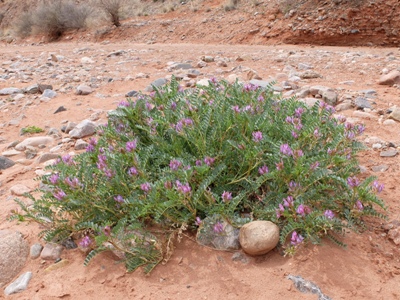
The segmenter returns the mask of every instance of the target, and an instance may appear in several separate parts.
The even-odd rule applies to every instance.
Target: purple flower
[[[209,157],[205,157],[204,159],[204,163],[208,165],[209,166],[210,166],[215,162],[215,158]]]
[[[153,109],[154,107],[154,105],[148,102],[146,102],[145,105],[147,110],[149,110],[149,111]]]
[[[285,120],[288,124],[289,123],[293,124],[294,119],[292,118],[294,117],[288,116],[287,116]]]
[[[101,154],[99,154],[98,157],[97,167],[99,170],[103,170],[106,169],[107,165],[106,163],[107,157],[105,155]]]
[[[171,109],[171,110],[175,111],[177,107],[177,103],[176,102],[172,102],[170,107]]]
[[[60,201],[63,200],[64,197],[66,197],[66,193],[62,190],[61,189],[57,189],[54,193],[53,191],[53,195],[56,199]]]
[[[237,106],[233,106],[232,109],[235,113],[240,113],[240,109],[239,106],[235,105]]]
[[[109,227],[108,225],[104,227],[103,230],[104,235],[109,236],[110,236],[111,232],[111,230],[110,225]]]
[[[373,185],[373,187],[377,192],[378,193],[382,192],[384,188],[384,184],[379,184],[379,182],[375,180],[372,185]]]
[[[319,129],[317,128],[315,129],[313,134],[315,135],[313,136],[317,138],[320,137]]]
[[[358,134],[361,135],[365,130],[365,126],[363,125],[358,125],[357,128]]]
[[[360,182],[358,178],[354,177],[350,177],[348,178],[347,179],[347,184],[352,188],[354,188],[360,185]]]
[[[301,204],[297,207],[296,211],[299,215],[303,216],[307,215],[306,214],[305,206],[302,204]]]
[[[267,174],[269,171],[268,167],[265,165],[264,165],[258,169],[259,174],[262,175]]]
[[[137,145],[137,141],[135,140],[131,141],[129,141],[126,143],[126,147],[125,147],[127,152],[130,152],[136,149]]]
[[[279,208],[277,209],[276,210],[276,216],[278,220],[282,215],[282,213],[283,213],[285,209],[283,205],[281,204],[279,204]]]
[[[299,149],[300,150],[295,150],[294,156],[297,158],[302,157],[304,155],[303,151]]]
[[[291,240],[291,244],[294,246],[296,246],[302,243],[304,239],[304,237],[299,234],[295,231],[292,233]]]
[[[189,184],[190,183],[183,184],[178,180],[176,180],[176,185],[177,191],[183,194],[187,194],[191,192],[191,188]]]
[[[112,170],[111,170],[107,168],[104,169],[104,174],[108,179],[109,177],[109,179],[113,177],[113,173]]]
[[[54,173],[49,177],[49,181],[54,185],[56,184],[59,179],[59,175],[58,173]]]
[[[232,194],[230,192],[224,191],[222,194],[223,203],[224,202],[229,202],[232,198]]]
[[[257,143],[261,141],[263,137],[262,132],[260,131],[256,131],[252,133],[253,139],[253,141]]]
[[[298,107],[300,108],[295,109],[295,116],[299,118],[300,118],[303,113],[304,113],[304,109],[302,107]]]
[[[200,226],[202,222],[203,221],[199,218],[201,217],[196,217],[195,221],[195,225],[198,226]]]
[[[124,198],[120,195],[118,195],[114,197],[114,200],[119,203],[123,203],[124,202]]]
[[[355,135],[355,133],[351,131],[347,133],[346,137],[349,139],[354,139]]]
[[[293,192],[294,191],[299,187],[300,187],[300,184],[295,183],[297,182],[291,181],[290,180],[289,187],[289,191]]]
[[[292,131],[291,134],[296,140],[298,138],[298,134],[294,131]]]
[[[344,125],[344,126],[346,130],[350,130],[354,128],[354,125],[352,123],[346,122]]]
[[[259,102],[264,102],[265,99],[264,98],[261,94],[257,99]]]
[[[318,168],[320,163],[318,161],[314,162],[314,163],[310,165],[310,169],[313,170],[317,169]]]
[[[361,211],[365,208],[364,207],[361,201],[359,200],[357,200],[355,204],[355,208],[356,208],[360,211]]]
[[[73,157],[71,155],[67,154],[63,156],[62,155],[62,160],[66,165],[70,165],[74,163]]]
[[[130,105],[128,101],[123,100],[118,103],[118,107],[129,107]]]
[[[179,167],[183,164],[179,161],[174,159],[175,160],[171,160],[169,166],[171,170],[175,171],[179,169]]]
[[[288,144],[284,144],[280,146],[280,152],[284,155],[288,156],[292,156],[293,155],[293,151],[292,150]]]
[[[75,177],[71,180],[70,177],[67,177],[65,180],[65,181],[70,187],[74,189],[79,187],[82,186],[82,185],[79,180],[79,179]]]
[[[283,206],[288,207],[289,207],[293,206],[294,198],[292,196],[288,196],[288,197],[283,199]]]
[[[202,165],[202,161],[200,160],[196,160],[195,165],[197,166],[201,166]]]
[[[138,175],[138,172],[136,168],[135,167],[131,167],[130,169],[129,167],[128,174],[129,176]]]
[[[86,152],[94,152],[95,148],[95,147],[97,144],[98,143],[96,139],[94,138],[90,138],[89,141],[88,145],[86,149]]]
[[[90,246],[92,242],[92,241],[89,236],[85,236],[80,242],[79,245],[84,248],[86,248]]]
[[[216,233],[222,233],[224,231],[224,227],[222,223],[218,221],[219,222],[216,222],[213,228],[213,231]]]
[[[342,115],[338,115],[336,118],[339,123],[343,123],[347,121],[345,120],[347,120],[345,116]]]
[[[151,186],[150,183],[147,182],[140,185],[141,190],[145,192],[146,193],[147,193],[151,190]]]
[[[213,84],[216,85],[218,84],[218,81],[216,77],[211,77],[209,81]]]
[[[184,118],[183,120],[182,118],[182,123],[186,126],[190,126],[194,124],[193,120],[189,118]]]
[[[334,214],[331,210],[327,210],[324,212],[324,216],[328,219],[333,219],[335,215]]]
[[[329,154],[329,155],[333,153],[333,149],[332,151],[329,147],[327,150],[327,154]]]

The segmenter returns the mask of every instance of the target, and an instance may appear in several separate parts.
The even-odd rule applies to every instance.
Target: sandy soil
[[[62,258],[70,261],[67,266],[49,273],[43,270],[54,262],[29,259],[23,271],[33,271],[33,277],[26,291],[6,298],[11,299],[223,299],[317,299],[316,295],[300,293],[286,277],[290,274],[299,275],[317,284],[325,294],[334,299],[400,299],[400,251],[382,228],[383,221],[369,220],[365,231],[361,233],[348,232],[344,240],[348,247],[340,248],[327,241],[321,246],[307,245],[293,258],[283,257],[278,249],[259,257],[248,257],[248,262],[232,261],[232,253],[216,251],[199,246],[188,237],[178,244],[170,263],[158,267],[147,277],[140,270],[128,275],[122,264],[118,264],[110,254],[103,254],[94,259],[88,267],[83,266],[84,254],[77,250],[63,251]],[[205,78],[215,75],[223,79],[233,73],[245,76],[238,71],[246,67],[256,70],[263,79],[276,78],[288,64],[295,67],[300,63],[309,63],[324,77],[300,82],[300,86],[320,84],[338,89],[341,96],[367,89],[377,90],[375,110],[386,110],[393,105],[400,105],[400,89],[393,87],[378,86],[376,82],[382,69],[390,65],[400,67],[400,50],[395,48],[382,49],[296,46],[240,46],[188,44],[156,44],[152,45],[125,43],[77,43],[71,42],[30,46],[0,45],[0,61],[20,62],[24,65],[38,67],[50,61],[50,54],[63,55],[66,59],[54,63],[48,74],[33,71],[29,83],[11,79],[0,82],[0,87],[25,87],[37,82],[52,84],[58,92],[58,96],[48,102],[40,102],[36,96],[29,96],[0,109],[0,124],[6,124],[22,114],[26,117],[17,125],[0,127],[0,135],[4,142],[0,146],[2,152],[10,142],[23,139],[19,134],[20,129],[31,124],[44,128],[60,128],[64,120],[79,122],[97,111],[102,111],[101,120],[106,121],[106,111],[114,108],[129,90],[143,90],[152,80],[172,74],[166,70],[169,61],[181,62],[192,61],[194,65],[203,54],[228,59],[228,67],[219,67],[213,63],[200,70]],[[40,241],[37,236],[40,229],[36,224],[21,224],[5,221],[11,210],[17,208],[9,189],[18,182],[32,188],[37,187],[38,182],[33,180],[35,171],[44,167],[33,162],[26,166],[18,164],[0,173],[0,229],[20,230],[30,244]],[[387,204],[389,220],[400,219],[399,188],[399,157],[381,158],[378,151],[369,150],[360,154],[360,164],[368,169],[362,176],[377,175],[386,188],[381,195]],[[90,78],[100,76],[114,78],[111,82],[101,81],[90,96],[77,96],[70,88],[80,84],[75,82],[66,83],[50,76],[54,74],[62,74],[68,67],[73,74],[86,69],[89,75],[80,75],[83,83],[90,83]],[[367,127],[364,137],[376,136],[385,141],[400,145],[399,123],[389,126],[380,125],[377,114],[373,112],[377,119],[360,119]],[[389,168],[386,172],[373,173],[370,166],[389,164]],[[117,50],[127,50],[123,57],[106,57],[110,53]],[[124,80],[129,74],[133,79],[138,72],[148,74],[149,78]],[[95,63],[83,66],[79,60],[85,56],[92,58]],[[62,105],[68,109],[64,113],[54,114],[55,110]],[[341,113],[354,118],[354,108]],[[72,147],[63,149],[64,153],[74,151]],[[241,56],[245,61],[235,61],[236,56]],[[11,157],[16,161],[24,156]],[[350,85],[342,82],[355,81]]]

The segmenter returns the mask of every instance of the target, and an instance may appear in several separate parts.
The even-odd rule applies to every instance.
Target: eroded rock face
[[[269,221],[254,221],[244,225],[240,230],[239,237],[239,241],[241,246],[245,252],[251,255],[261,255],[265,254],[275,248],[279,241],[279,227],[275,224]]]
[[[22,270],[24,266],[29,253],[29,247],[27,242],[23,238],[21,233],[8,230],[0,230],[0,287],[4,286],[8,283]]]

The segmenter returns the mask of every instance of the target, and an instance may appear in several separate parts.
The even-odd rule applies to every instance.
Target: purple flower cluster
[[[184,119],[178,121],[175,125],[173,123],[172,127],[176,130],[174,131],[178,132],[178,133],[182,131],[184,127],[188,127],[193,125],[194,123],[192,119],[188,118],[184,118]]]
[[[317,161],[315,162],[310,165],[310,169],[313,170],[317,169],[319,167],[320,163]]]
[[[138,172],[136,168],[134,167],[130,167],[128,170],[128,175],[131,176],[138,175]]]
[[[253,139],[254,142],[258,143],[263,139],[263,135],[261,131],[256,131],[252,133]]]
[[[59,178],[59,174],[58,173],[54,173],[49,177],[49,181],[54,185],[58,182]]]
[[[191,192],[191,188],[189,184],[189,183],[182,184],[179,180],[176,180],[175,184],[176,186],[177,191],[183,194],[187,194]]]
[[[82,185],[79,180],[79,179],[75,177],[72,180],[70,177],[66,177],[64,181],[73,189],[75,189],[82,186]]]
[[[128,141],[126,144],[125,148],[127,152],[131,152],[135,150],[137,146],[137,140],[132,140],[134,141]]]
[[[244,85],[243,88],[243,90],[246,92],[255,91],[260,87],[257,85],[255,85],[251,83],[248,83]]]
[[[230,202],[228,201],[232,200],[232,193],[230,192],[224,191],[222,194],[222,198],[223,202]]]
[[[209,157],[208,156],[204,158],[204,163],[209,166],[212,166],[214,164],[215,160],[215,158]]]
[[[92,242],[92,241],[89,236],[85,236],[80,242],[79,245],[84,248],[86,248],[90,246]]]
[[[171,160],[169,166],[172,171],[177,171],[182,164],[180,161],[173,159],[175,160]]]
[[[214,232],[218,234],[223,232],[224,231],[224,227],[222,223],[218,221],[218,222],[215,223],[213,229]]]
[[[359,200],[357,200],[354,206],[356,208],[360,211],[361,211],[365,208],[364,207],[361,201]]]
[[[360,182],[358,178],[356,177],[350,177],[348,178],[347,179],[347,184],[352,188],[354,188],[360,185]]]
[[[311,208],[310,207],[306,205],[301,204],[297,207],[296,212],[296,213],[302,216],[304,216],[310,213],[311,212]]]
[[[291,243],[293,246],[297,246],[303,242],[304,238],[304,237],[299,234],[295,231],[293,231],[291,238]]]
[[[378,193],[382,192],[384,188],[384,184],[380,184],[379,182],[375,180],[372,185],[375,191]]]
[[[95,147],[97,144],[98,143],[96,139],[94,138],[90,138],[89,141],[88,146],[86,148],[86,152],[94,152],[95,148]]]
[[[124,202],[124,198],[120,195],[118,195],[114,197],[114,200],[119,203],[123,203]]]
[[[72,156],[68,154],[65,155],[61,157],[63,158],[61,158],[64,164],[69,165],[75,164],[74,163],[74,161]]]
[[[331,210],[327,210],[324,212],[324,216],[328,219],[333,219],[335,215],[334,214]]]
[[[61,189],[58,189],[53,192],[53,196],[58,200],[60,201],[64,199],[66,197],[66,193]]]
[[[201,221],[200,217],[197,216],[195,220],[195,224],[196,226],[200,226],[202,222],[202,219]]]
[[[261,166],[258,170],[258,173],[261,175],[267,174],[269,171],[268,167],[265,165]]]
[[[146,182],[147,183],[144,183],[140,185],[140,189],[146,193],[150,192],[151,188],[151,187],[150,183]]]
[[[131,104],[127,101],[123,100],[118,103],[118,107],[129,107],[130,105]]]
[[[288,156],[292,156],[293,155],[293,151],[292,150],[288,144],[282,144],[280,147],[280,152],[284,155]]]

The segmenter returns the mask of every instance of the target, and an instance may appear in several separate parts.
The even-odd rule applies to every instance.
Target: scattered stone
[[[238,251],[239,252],[235,252],[232,256],[232,261],[239,261],[243,263],[243,264],[247,264],[249,261],[249,259],[247,255],[243,253]]]
[[[23,268],[25,264],[29,251],[29,247],[23,237],[21,233],[8,230],[0,230],[0,287],[2,287],[15,277]]]
[[[165,78],[159,78],[154,81],[147,87],[145,89],[146,92],[150,92],[154,91],[154,88],[152,87],[156,87],[156,88],[160,87],[164,85],[168,82]]]
[[[75,150],[83,150],[87,148],[88,144],[88,143],[81,139],[78,139],[75,144],[74,149]]]
[[[92,135],[95,133],[96,125],[92,121],[88,120],[84,120],[78,124],[74,129],[69,132],[70,137],[73,138],[77,139]]]
[[[384,172],[388,170],[389,168],[389,166],[387,165],[380,165],[378,166],[372,166],[371,168],[373,172]]]
[[[381,85],[387,85],[391,86],[395,84],[399,84],[400,82],[400,71],[394,70],[386,74],[382,75],[378,81],[378,84]]]
[[[16,184],[10,188],[11,195],[22,196],[27,193],[31,192],[31,189],[28,187],[22,184]]]
[[[307,70],[312,69],[314,68],[310,65],[303,63],[299,63],[298,65],[298,69],[303,70]]]
[[[261,80],[255,79],[253,79],[249,81],[249,83],[254,85],[257,86],[264,88],[265,88],[271,84],[271,81]]]
[[[372,109],[372,105],[371,105],[370,101],[365,98],[361,97],[357,97],[354,101],[354,106],[358,109],[366,109],[364,108]]]
[[[391,119],[388,119],[384,121],[383,122],[382,124],[386,126],[391,126],[396,124],[396,121],[395,121]]]
[[[303,99],[299,99],[299,101],[304,103],[310,108],[314,106],[318,101],[318,99],[314,98],[305,98]]]
[[[26,88],[24,89],[26,90],[24,90],[26,94],[36,94],[40,92],[39,89],[39,88],[38,84],[35,84],[30,86]]]
[[[44,91],[47,90],[53,90],[53,89],[52,85],[44,84],[38,84],[38,88],[39,92],[43,94]]]
[[[39,257],[41,252],[43,248],[43,247],[40,243],[37,243],[33,244],[30,248],[30,255],[31,259],[35,259]]]
[[[240,230],[239,240],[241,246],[245,252],[251,255],[262,255],[267,253],[276,247],[279,241],[279,227],[275,224],[269,221],[255,221],[244,224]]]
[[[2,88],[4,89],[0,89],[0,96],[4,95],[8,95],[17,94],[23,93],[23,90],[18,88]]]
[[[396,121],[400,121],[400,108],[398,107],[394,107],[392,110],[392,111],[389,116],[389,118],[390,118]]]
[[[310,281],[308,281],[304,279],[300,276],[289,275],[288,274],[287,279],[292,280],[297,290],[298,290],[303,293],[309,293],[318,295],[318,300],[331,300],[331,298],[323,294],[321,290],[317,285]]]
[[[201,60],[207,63],[214,62],[214,57],[210,56],[203,56],[202,55]]]
[[[107,57],[113,57],[120,56],[126,53],[126,51],[124,50],[117,50],[119,51],[115,51],[108,54]]]
[[[314,71],[310,70],[306,70],[305,72],[300,73],[299,77],[302,79],[307,79],[322,78],[322,76],[318,73]]]
[[[388,238],[392,240],[396,245],[400,245],[400,223],[398,220],[394,220],[384,225],[383,228],[384,229],[388,231]]]
[[[25,157],[28,159],[33,159],[35,156],[36,158],[37,152],[36,148],[35,148],[31,146],[27,146],[24,152],[25,153]]]
[[[68,238],[60,243],[63,246],[68,250],[72,249],[76,249],[78,247],[77,245],[71,237]]]
[[[66,111],[67,109],[63,106],[59,106],[61,107],[58,107],[56,111],[53,113],[56,114],[60,112]]]
[[[196,67],[199,68],[204,68],[208,66],[208,64],[207,63],[203,61],[200,61],[196,63]]]
[[[124,95],[126,96],[124,97],[134,97],[139,93],[137,91],[133,90],[131,91],[130,91]]]
[[[36,159],[36,163],[41,164],[45,162],[53,159],[56,159],[61,156],[60,155],[55,153],[44,153],[42,154]]]
[[[92,58],[87,57],[82,57],[80,61],[81,61],[82,64],[91,64],[95,62],[91,59]]]
[[[67,133],[67,134],[77,126],[77,123],[73,122],[68,122],[66,126],[64,131],[61,129],[63,132]]]
[[[355,111],[351,114],[355,117],[363,119],[375,120],[379,118],[376,115],[369,113],[361,111]]]
[[[6,157],[2,156],[0,156],[0,170],[4,170],[11,167],[15,164],[14,161],[13,161]]]
[[[66,266],[69,264],[69,260],[65,259],[62,259],[46,268],[45,271],[48,272],[56,270]]]
[[[199,244],[212,247],[221,250],[237,250],[240,248],[239,239],[239,229],[235,228],[230,224],[223,218],[219,216],[213,216],[211,217],[206,217],[202,222],[198,230],[197,234],[196,239]]]
[[[92,88],[86,85],[81,84],[81,85],[78,86],[76,90],[76,94],[79,95],[90,95],[88,94],[92,93]]]
[[[41,259],[46,260],[53,260],[59,259],[63,250],[63,246],[57,244],[51,243],[47,243],[42,250],[40,255]]]
[[[380,143],[376,143],[372,145],[372,149],[380,149],[384,146]]]
[[[10,295],[16,293],[18,293],[27,289],[29,282],[32,276],[32,272],[26,272],[20,276],[13,282],[8,286],[6,288],[4,292],[6,295]]]
[[[388,149],[390,150],[382,151],[380,154],[381,157],[393,157],[397,155],[398,151],[395,149]]]
[[[352,108],[352,105],[350,101],[346,102],[344,102],[337,105],[336,104],[335,110],[337,111],[341,111],[348,110]]]
[[[216,65],[219,67],[227,67],[228,66],[226,62],[221,60],[219,61],[218,61]]]
[[[45,145],[54,142],[54,139],[48,136],[39,136],[35,137],[31,137],[26,139],[22,142],[16,145],[15,148],[15,149],[19,151],[23,151],[25,150],[27,146],[31,146],[35,147],[41,145]]]
[[[55,98],[57,95],[58,94],[54,91],[50,89],[45,89],[43,92],[42,97],[41,95],[42,99],[44,97],[51,99]]]
[[[10,157],[21,154],[21,152],[16,150],[10,150],[2,152],[2,156],[9,157]]]

